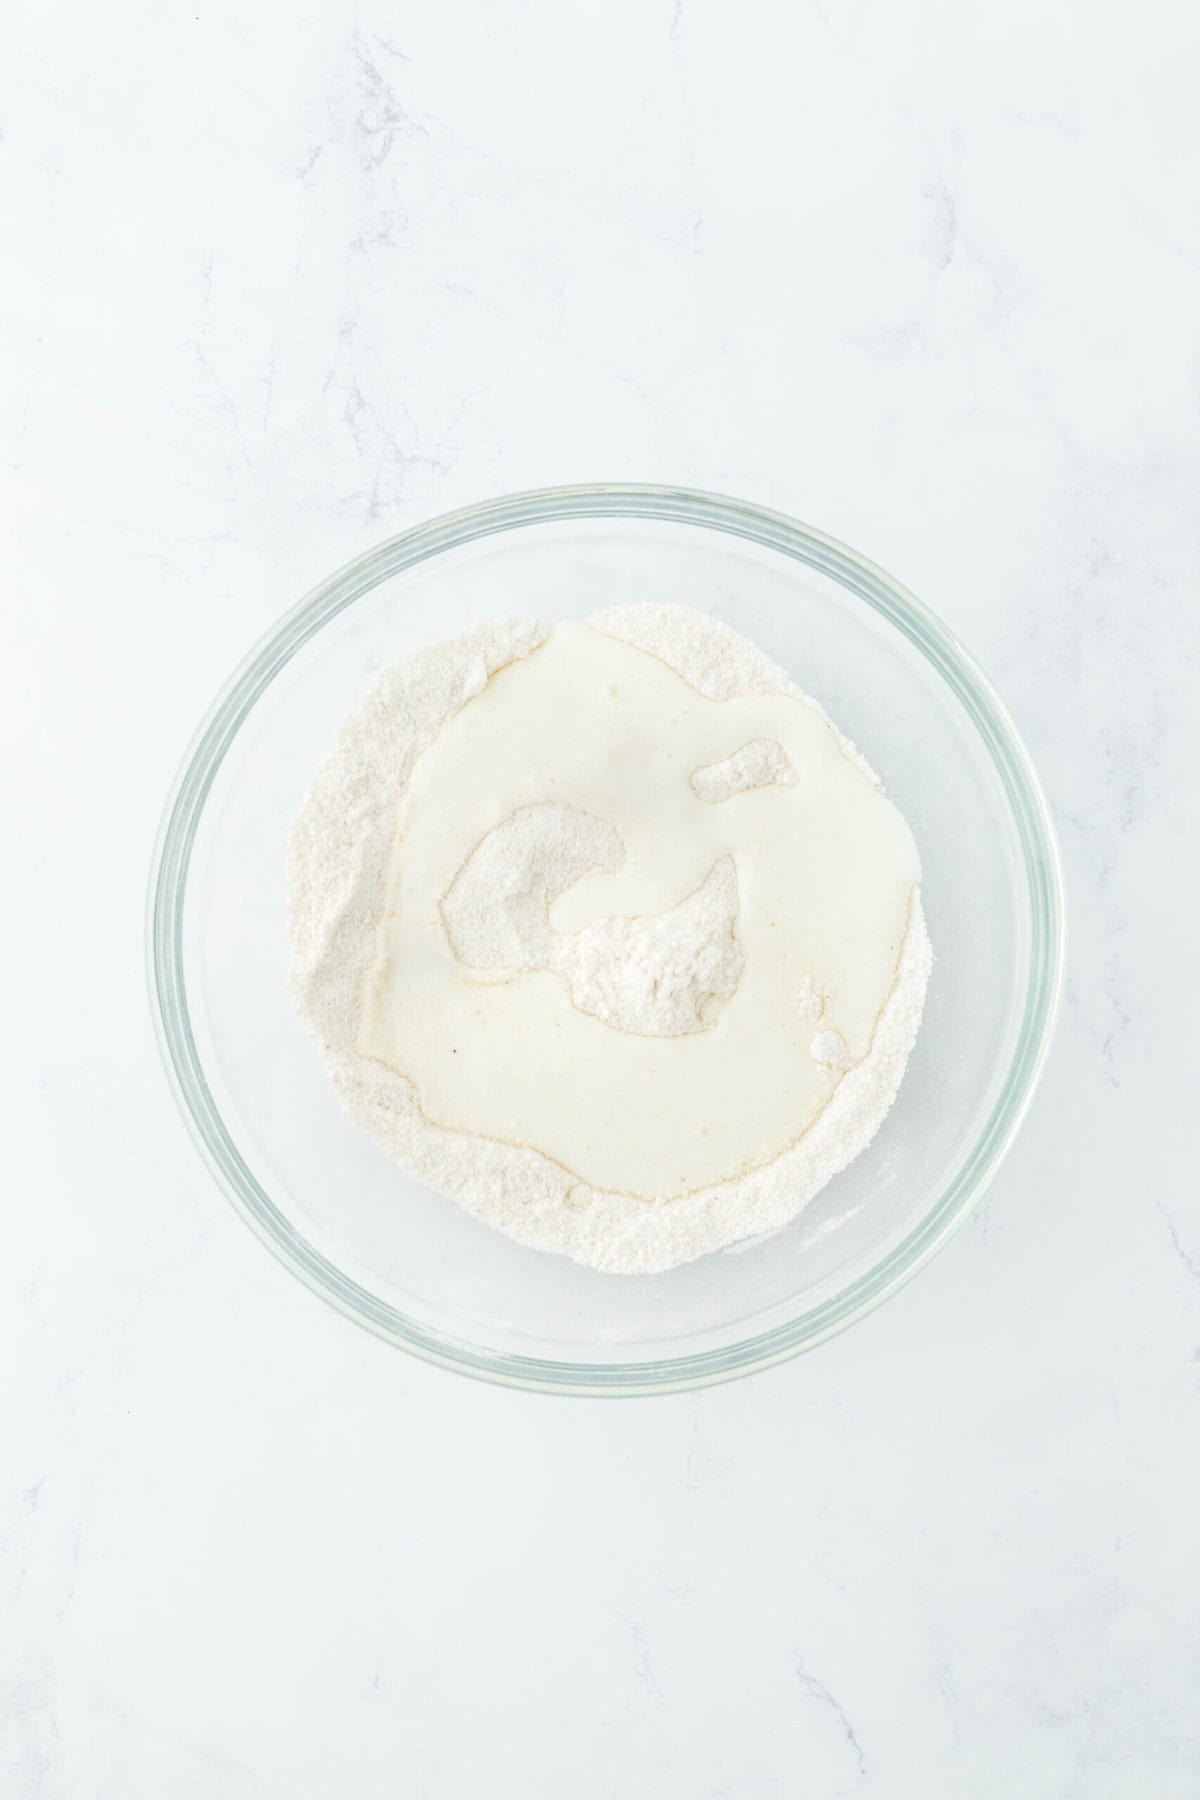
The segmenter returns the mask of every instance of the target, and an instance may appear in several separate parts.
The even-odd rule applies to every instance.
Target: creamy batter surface
[[[617,1272],[658,1270],[782,1224],[871,1140],[894,1099],[920,1020],[931,963],[913,835],[859,754],[779,667],[729,627],[682,608],[637,606],[550,628],[535,620],[500,621],[410,659],[385,675],[334,747],[295,826],[291,864],[292,992],[354,1117],[406,1168],[522,1242]]]
[[[539,1149],[586,1183],[647,1198],[673,1198],[754,1168],[801,1137],[825,1105],[842,1070],[865,1056],[895,977],[920,864],[907,825],[815,708],[797,695],[754,695],[718,702],[703,697],[659,658],[584,624],[560,624],[533,653],[508,664],[455,716],[415,765],[397,821],[385,905],[365,999],[359,1049],[414,1081],[423,1112],[441,1126]]]

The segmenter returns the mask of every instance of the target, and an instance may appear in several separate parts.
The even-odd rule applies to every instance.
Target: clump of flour
[[[768,785],[793,786],[797,779],[796,772],[781,745],[774,739],[761,738],[750,741],[723,761],[694,770],[690,778],[690,786],[699,799],[717,805],[741,792]]]
[[[734,993],[743,957],[733,932],[738,900],[736,871],[731,857],[718,859],[701,887],[669,912],[651,917],[601,917],[574,934],[557,934],[550,922],[550,904],[589,871],[619,869],[626,853],[614,829],[573,805],[546,803],[522,807],[487,833],[466,860],[440,905],[443,923],[454,954],[469,968],[507,974],[546,968],[565,977],[576,1007],[618,1029],[653,1036],[675,1036],[704,1029],[712,1020],[714,1003]]]
[[[839,1034],[826,1031],[812,1039],[813,1058],[839,1075],[828,1102],[807,1131],[772,1160],[746,1174],[661,1202],[593,1188],[535,1149],[444,1129],[423,1116],[413,1083],[357,1050],[364,991],[384,902],[395,820],[415,761],[459,709],[505,664],[530,654],[549,634],[538,621],[510,620],[485,627],[405,662],[378,682],[320,771],[293,833],[290,866],[293,995],[353,1116],[399,1163],[495,1227],[528,1245],[615,1273],[659,1271],[785,1224],[872,1140],[894,1099],[920,1022],[932,958],[918,891],[914,889],[894,983],[864,1058],[849,1067]],[[705,1029],[737,983],[743,959],[736,935],[737,874],[732,857],[719,859],[696,892],[657,918],[600,918],[573,935],[554,932],[549,914],[554,899],[588,871],[619,868],[623,848],[611,827],[576,808],[551,805],[523,808],[477,845],[442,901],[442,925],[460,962],[485,971],[553,970],[568,984],[574,1004],[616,1028],[669,1037]],[[756,694],[802,695],[786,674],[746,639],[703,615],[671,607],[641,606],[611,610],[589,621],[595,629],[659,657],[699,693],[714,701]],[[715,805],[748,788],[798,779],[780,744],[761,738],[692,777],[696,796]],[[820,1018],[820,997],[806,992],[797,1003],[802,1017]],[[846,756],[876,781],[852,745],[835,732]]]

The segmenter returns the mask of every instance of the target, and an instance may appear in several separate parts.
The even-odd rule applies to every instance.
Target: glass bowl
[[[210,1168],[243,1216],[296,1276],[350,1317],[414,1355],[482,1378],[533,1389],[622,1396],[699,1386],[765,1367],[813,1346],[870,1310],[924,1265],[984,1192],[1019,1128],[1048,1048],[1061,978],[1063,913],[1058,855],[1046,804],[1024,748],[988,681],[942,623],[886,574],[827,536],[755,506],[681,489],[604,485],[543,491],[482,504],[395,536],[322,583],[272,630],[234,675],[199,731],[168,801],[153,868],[149,925],[150,990],[164,1061],[181,1110]],[[897,1101],[874,1142],[784,1230],[656,1276],[605,1275],[516,1245],[405,1174],[348,1121],[286,994],[285,862],[288,833],[320,758],[377,674],[389,663],[495,616],[527,612],[553,621],[644,601],[684,603],[722,618],[779,661],[861,749],[914,829],[923,859],[923,897],[936,959],[923,1026]]]

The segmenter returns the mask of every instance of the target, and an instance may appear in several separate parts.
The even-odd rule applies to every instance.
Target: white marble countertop
[[[1195,1039],[1198,719],[1198,40],[1192,7],[965,7],[946,0],[658,0],[210,4],[40,8],[18,2],[0,71],[5,254],[0,279],[0,491],[7,509],[0,709],[4,767],[3,1259],[0,1263],[0,1793],[24,1800],[561,1800],[880,1796],[893,1800],[1193,1800],[1200,1791],[1200,1230]],[[598,1405],[495,1391],[412,1362],[324,1309],[252,1239],[203,1171],[166,1094],[143,995],[142,892],[164,788],[196,720],[243,649],[318,576],[411,521],[506,490],[592,478],[680,481],[772,503],[865,550],[940,610],[998,679],[1042,769],[1060,824],[1073,914],[1068,993],[1058,1040],[1025,1132],[982,1209],[928,1271],[868,1321],[803,1360],[731,1387],[672,1399]]]

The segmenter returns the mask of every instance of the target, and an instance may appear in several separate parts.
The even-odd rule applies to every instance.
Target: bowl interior
[[[219,705],[179,790],[164,846],[156,918],[159,1001],[177,1084],[211,1161],[250,1219],[302,1276],[372,1327],[431,1356],[505,1379],[579,1387],[662,1386],[715,1377],[802,1347],[864,1308],[926,1254],[986,1178],[1030,1086],[1053,995],[1047,968],[1047,869],[1022,802],[1020,748],[997,742],[992,716],[949,640],[874,572],[802,533],[782,547],[690,519],[617,516],[516,520],[457,543],[396,541],[328,583],[258,651]],[[936,960],[923,1027],[897,1102],[874,1143],[785,1230],[659,1276],[611,1277],[515,1245],[406,1175],[350,1123],[288,1001],[285,868],[288,833],[319,759],[385,665],[489,618],[520,612],[557,620],[639,601],[682,603],[721,617],[780,661],[863,751],[912,825],[923,859],[923,894]]]

